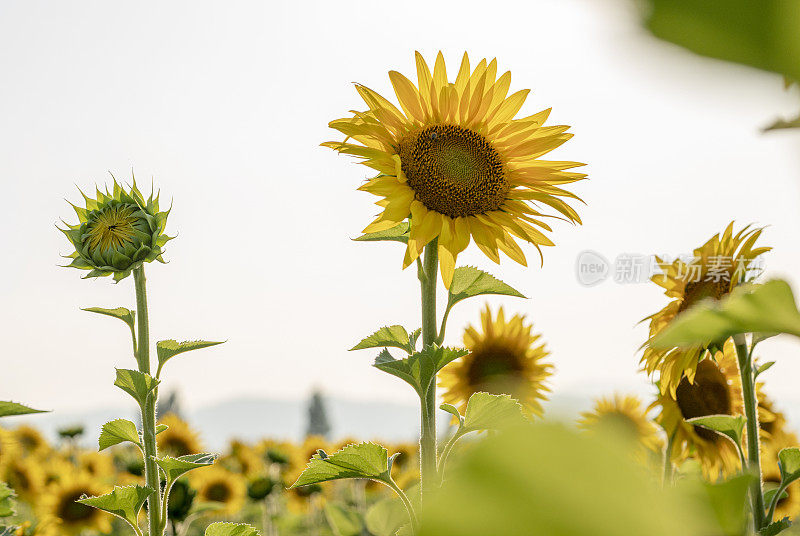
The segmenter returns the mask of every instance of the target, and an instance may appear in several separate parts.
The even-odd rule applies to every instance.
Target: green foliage
[[[368,233],[354,239],[356,241],[362,241],[366,242],[371,241],[394,241],[404,243],[408,243],[410,224],[405,221],[387,230],[372,233]]]
[[[384,447],[373,443],[360,443],[346,446],[330,456],[321,450],[313,456],[306,468],[290,488],[295,488],[312,484],[347,478],[364,478],[386,483],[391,481],[390,474],[391,462]]]
[[[157,342],[156,347],[159,365],[158,370],[159,374],[161,369],[168,360],[175,356],[185,352],[201,349],[221,344],[225,341],[206,341],[202,340],[186,341],[178,341],[170,339]]]
[[[409,353],[413,352],[409,335],[404,327],[399,325],[388,326],[382,327],[350,349],[350,351],[370,348],[387,347],[394,347],[402,349]]]
[[[482,392],[477,392],[470,397],[465,411],[463,429],[464,433],[483,430],[500,430],[510,427],[523,425],[529,422],[524,415],[522,407],[518,401],[508,395],[498,395]]]
[[[335,536],[361,536],[363,529],[363,522],[360,515],[355,510],[351,509],[344,505],[333,503],[327,503],[324,508],[325,516]]]
[[[783,74],[794,80],[800,80],[800,64],[797,60],[800,55],[800,10],[795,0],[702,0],[646,0],[646,26],[658,37],[677,44],[699,54]]]
[[[741,415],[734,416],[728,415],[709,415],[686,420],[687,423],[714,431],[732,440],[738,449],[741,445],[743,432],[746,422],[746,418]]]
[[[776,536],[782,532],[788,529],[792,526],[792,521],[788,518],[784,518],[780,520],[775,522],[760,530],[758,534],[760,536]]]
[[[192,470],[212,465],[215,459],[215,455],[207,453],[200,453],[198,454],[191,454],[175,458],[166,456],[156,459],[156,462],[163,473],[166,482],[164,486],[164,492],[168,497],[175,481],[185,474]]]
[[[373,504],[369,509],[365,517],[366,527],[370,533],[375,536],[394,536],[401,527],[409,524],[408,513],[405,507],[399,499],[395,498],[387,498]]]
[[[123,307],[118,307],[113,309],[97,307],[91,307],[87,308],[83,308],[82,310],[108,316],[119,319],[126,323],[131,329],[134,329],[135,323],[135,312]]]
[[[453,277],[449,290],[447,310],[457,303],[465,299],[481,295],[493,294],[496,295],[504,295],[525,298],[525,296],[505,283],[486,272],[470,266],[456,268]]]
[[[736,334],[753,333],[784,333],[800,336],[800,315],[790,286],[784,280],[772,280],[760,285],[752,285],[737,287],[729,296],[718,301],[704,301],[681,314],[662,332],[650,342],[653,348],[667,348],[705,344],[726,339]]]
[[[103,450],[114,445],[127,441],[133,443],[141,448],[140,436],[135,424],[131,421],[126,419],[116,419],[103,424],[100,436],[98,441],[99,445],[99,450]]]
[[[0,417],[4,417],[11,416],[29,414],[41,413],[48,412],[45,410],[37,410],[21,404],[10,401],[0,401]]]
[[[708,496],[710,505],[723,532],[727,536],[740,536],[744,533],[748,517],[748,490],[755,476],[748,474],[743,474],[724,482],[703,484]]]
[[[759,366],[755,372],[755,376],[753,377],[757,378],[763,373],[770,369],[775,363],[775,361],[771,361],[763,364]]]
[[[169,426],[164,424],[157,424],[156,427],[155,431],[156,435],[157,435],[166,430],[170,427]]]
[[[8,517],[14,515],[16,510],[15,499],[16,496],[14,491],[4,482],[0,482],[0,517]]]
[[[208,526],[204,534],[206,536],[258,536],[261,534],[256,529],[249,525],[241,523],[241,524],[225,522],[216,522]]]
[[[721,533],[706,496],[694,490],[691,495],[665,487],[642,472],[625,443],[599,435],[588,436],[557,425],[538,424],[519,428],[490,437],[469,449],[453,467],[452,475],[446,480],[441,493],[431,499],[424,510],[419,536],[529,536],[533,534],[568,536],[625,536],[638,535],[659,536],[704,536]]]
[[[782,449],[779,453],[780,469],[783,483],[788,484],[800,478],[800,448],[793,447]]]
[[[152,377],[148,374],[136,370],[124,369],[116,369],[116,378],[114,385],[118,387],[133,397],[141,407],[144,407],[147,398],[159,384],[159,380]]]
[[[139,513],[148,497],[154,492],[152,488],[136,485],[131,486],[115,487],[110,493],[94,497],[89,497],[77,500],[76,502],[102,510],[126,521],[135,531],[139,531],[137,522]]]
[[[454,360],[467,354],[467,350],[442,347],[432,344],[425,347],[422,351],[413,353],[407,358],[400,360],[395,359],[385,350],[379,354],[374,364],[376,368],[393,375],[405,381],[416,390],[420,397],[424,397],[434,380],[437,373],[445,366]]]

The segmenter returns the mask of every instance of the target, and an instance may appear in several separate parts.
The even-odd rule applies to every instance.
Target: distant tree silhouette
[[[308,410],[308,422],[306,432],[306,436],[317,436],[328,437],[331,429],[327,414],[325,401],[319,389],[314,390],[309,401]]]

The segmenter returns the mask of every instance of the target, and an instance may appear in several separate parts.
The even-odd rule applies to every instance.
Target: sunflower
[[[40,431],[33,427],[26,425],[20,425],[12,431],[12,440],[19,444],[24,455],[31,455],[35,456],[47,454],[51,448],[49,444]]]
[[[49,487],[62,481],[76,470],[75,466],[66,457],[59,455],[50,456],[40,463],[44,473],[44,484]]]
[[[100,481],[108,481],[114,478],[116,473],[111,456],[104,452],[83,452],[78,455],[78,465],[80,469],[85,471],[92,477]]]
[[[762,442],[761,452],[762,472],[766,489],[779,487],[781,480],[780,469],[778,463],[778,454],[782,449],[800,446],[800,442],[794,433],[781,431],[774,434],[769,440]],[[800,483],[795,482],[786,489],[787,496],[779,500],[776,509],[774,519],[781,519],[785,517],[796,518],[800,513]]]
[[[203,452],[203,446],[197,433],[184,421],[174,414],[170,413],[159,420],[159,423],[169,427],[157,435],[157,445],[159,450],[171,456],[176,457]]]
[[[231,516],[239,513],[245,503],[247,488],[245,479],[241,476],[231,472],[218,466],[210,466],[195,471],[190,474],[190,482],[197,491],[196,500],[202,503],[209,503],[219,507],[212,511],[215,516]]]
[[[232,441],[230,447],[230,453],[220,458],[217,463],[232,471],[247,477],[262,474],[265,470],[265,464],[263,458],[257,453],[256,449],[240,441]]]
[[[108,491],[87,473],[73,471],[48,489],[37,502],[37,516],[41,520],[36,535],[49,536],[77,536],[85,530],[97,531],[104,534],[110,533],[112,528],[108,514],[95,508],[75,502],[83,496],[98,496]]]
[[[692,383],[685,375],[678,385],[675,399],[666,393],[659,393],[656,400],[649,408],[661,408],[655,420],[673,440],[671,457],[677,464],[690,457],[696,458],[708,479],[716,480],[719,476],[728,477],[740,468],[740,460],[736,446],[728,439],[710,430],[686,423],[687,419],[717,414],[742,415],[744,405],[735,349],[732,341],[727,341],[722,350],[712,358],[706,358],[699,362]]]
[[[757,383],[758,414],[760,431],[760,436],[764,439],[768,439],[774,435],[779,435],[784,432],[787,423],[785,415],[780,411],[775,408],[774,403],[763,391],[763,383]]]
[[[330,452],[335,452],[337,448],[321,436],[312,435],[305,438],[303,443],[294,446],[291,450],[291,465],[287,474],[287,481],[294,482],[306,468],[311,458],[321,449]]]
[[[21,448],[17,441],[14,440],[14,436],[12,432],[4,428],[0,428],[0,475],[4,474],[6,468],[10,462],[19,456]]]
[[[661,310],[643,320],[650,320],[648,343],[663,331],[678,314],[705,299],[720,299],[742,283],[751,281],[757,274],[753,268],[753,263],[757,257],[772,248],[754,246],[763,229],[744,228],[734,235],[732,221],[722,234],[715,235],[700,247],[694,250],[694,259],[688,263],[677,259],[669,265],[657,258],[663,272],[652,277],[652,281],[665,289],[665,295],[673,300]],[[662,394],[668,392],[675,398],[675,391],[685,375],[692,383],[697,366],[705,351],[704,346],[696,345],[686,348],[659,349],[651,348],[647,342],[641,362],[649,376],[659,371],[659,383]]]
[[[543,126],[551,110],[514,120],[530,91],[522,90],[508,96],[511,76],[509,71],[497,78],[497,62],[483,60],[472,70],[465,52],[455,82],[448,82],[444,58],[439,51],[432,74],[422,55],[416,52],[417,86],[399,72],[390,71],[389,76],[402,111],[386,99],[363,85],[356,84],[356,89],[369,109],[363,112],[353,112],[353,116],[332,121],[329,126],[347,136],[344,142],[325,142],[323,146],[364,159],[360,162],[379,173],[359,188],[382,198],[376,202],[384,211],[363,231],[367,233],[383,231],[399,225],[411,217],[403,268],[419,257],[425,245],[438,239],[438,254],[442,277],[447,287],[451,282],[457,255],[467,247],[471,239],[492,260],[499,263],[498,249],[517,262],[526,265],[525,256],[514,237],[533,243],[541,255],[540,246],[554,245],[541,230],[552,231],[543,219],[554,216],[539,211],[545,208],[553,209],[561,219],[581,223],[578,214],[563,198],[580,199],[559,186],[586,178],[585,174],[566,171],[584,164],[565,161],[545,161],[540,158],[569,140],[568,126]]]
[[[549,354],[543,343],[539,343],[540,335],[532,333],[532,325],[525,322],[524,316],[515,315],[506,321],[502,306],[498,311],[496,319],[493,318],[488,304],[481,315],[482,333],[469,325],[465,331],[463,341],[470,353],[445,367],[440,376],[440,386],[444,389],[443,400],[457,406],[463,411],[471,395],[481,391],[496,394],[509,394],[520,402],[529,414],[542,415],[541,401],[546,399],[545,393],[549,391],[545,381],[552,373],[552,365],[543,361]]]
[[[11,460],[6,467],[5,472],[5,478],[0,478],[0,481],[4,481],[8,483],[10,487],[14,489],[20,499],[30,501],[37,498],[45,486],[45,474],[42,468],[42,464],[40,459],[29,456],[23,458],[19,457]]]
[[[589,431],[610,427],[628,435],[648,451],[661,452],[664,446],[662,438],[657,427],[648,416],[648,409],[644,408],[641,400],[637,396],[616,394],[612,397],[603,397],[597,400],[592,411],[582,413],[579,422],[580,427]]]

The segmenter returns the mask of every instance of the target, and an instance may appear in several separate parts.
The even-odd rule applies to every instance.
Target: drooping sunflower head
[[[157,445],[159,450],[171,456],[176,457],[203,452],[203,445],[199,438],[199,434],[194,430],[184,421],[179,417],[174,414],[170,413],[159,420],[159,424],[166,425],[168,428],[157,435]]]
[[[445,367],[440,375],[440,385],[444,390],[444,400],[464,410],[469,397],[476,392],[488,392],[494,394],[507,394],[518,400],[530,415],[542,415],[541,401],[546,400],[546,394],[549,390],[546,383],[554,367],[544,361],[549,354],[539,335],[532,333],[532,325],[525,322],[524,316],[516,315],[506,320],[503,308],[499,309],[495,319],[488,305],[481,315],[482,332],[469,325],[464,334],[464,344],[470,353]]]
[[[104,493],[109,490],[98,485],[95,479],[85,473],[73,471],[70,475],[66,475],[60,480],[49,488],[36,502],[40,524],[36,532],[45,536],[77,536],[85,531],[96,531],[106,535],[111,532],[110,516],[101,510],[76,502],[85,495],[96,496]]]
[[[492,261],[499,262],[499,251],[525,266],[527,260],[516,239],[532,243],[537,249],[554,244],[542,231],[552,231],[545,219],[556,217],[580,224],[580,217],[564,198],[580,199],[560,186],[585,178],[585,174],[567,171],[584,164],[566,161],[545,161],[540,158],[571,138],[566,125],[543,126],[551,110],[515,119],[529,92],[525,89],[508,95],[511,79],[510,71],[498,77],[497,62],[482,60],[472,70],[466,53],[454,82],[448,80],[444,58],[440,51],[432,73],[421,54],[416,53],[417,85],[395,70],[388,73],[401,108],[367,87],[357,84],[356,89],[369,108],[350,117],[331,121],[330,126],[346,136],[345,142],[325,142],[324,146],[361,158],[363,164],[379,173],[359,188],[382,198],[376,202],[384,211],[363,232],[385,231],[410,219],[404,268],[413,263],[425,245],[437,239],[441,273],[446,286],[450,284],[457,255],[467,247],[471,239]]]
[[[213,510],[214,516],[231,516],[239,513],[245,503],[247,488],[246,481],[243,477],[218,466],[210,466],[197,470],[190,474],[190,480],[193,487],[197,490],[196,501],[206,503],[210,503],[217,507]]]
[[[649,336],[641,362],[648,374],[653,375],[658,372],[658,380],[662,393],[668,392],[675,398],[675,390],[685,375],[691,380],[695,373],[696,368],[706,349],[698,345],[686,348],[659,349],[650,347],[648,343],[663,331],[678,314],[706,299],[718,300],[731,292],[736,286],[752,280],[759,274],[755,259],[772,248],[754,246],[763,229],[746,227],[734,234],[732,221],[722,234],[715,235],[700,247],[694,250],[693,260],[688,262],[678,259],[665,267],[662,262],[663,272],[652,277],[652,281],[665,289],[665,293],[671,300],[663,309],[645,319],[650,321]],[[720,345],[725,341],[716,341],[715,345]]]
[[[714,480],[721,476],[728,477],[741,467],[736,447],[730,440],[710,430],[686,423],[688,419],[718,414],[743,415],[743,400],[734,344],[728,341],[716,355],[700,361],[692,378],[684,376],[677,387],[675,399],[667,393],[660,393],[650,408],[659,408],[660,412],[655,420],[663,427],[668,437],[673,437],[672,458],[678,463],[690,457],[696,459],[707,477]]]
[[[92,199],[81,192],[85,200],[85,207],[72,205],[80,220],[74,225],[65,223],[67,229],[61,229],[76,249],[68,257],[73,261],[67,266],[90,271],[85,277],[98,277],[112,275],[114,280],[118,281],[130,275],[131,271],[146,262],[158,261],[163,263],[162,248],[171,238],[164,233],[169,211],[159,211],[159,196],[152,193],[146,200],[135,183],[127,190],[114,179],[112,190],[96,191],[96,199]]]
[[[582,413],[578,424],[582,428],[589,431],[609,429],[614,432],[625,435],[649,451],[660,453],[663,447],[663,441],[656,426],[648,416],[648,411],[643,405],[641,400],[637,396],[616,394],[612,397],[603,397],[597,400],[592,411]]]
[[[800,441],[794,433],[786,431],[780,431],[771,436],[768,440],[761,442],[761,456],[764,485],[766,490],[777,488],[781,482],[781,476],[778,455],[783,448],[791,448],[800,446]],[[800,515],[800,483],[795,482],[786,489],[786,497],[779,499],[775,512],[774,520],[778,520],[787,517],[795,519]]]

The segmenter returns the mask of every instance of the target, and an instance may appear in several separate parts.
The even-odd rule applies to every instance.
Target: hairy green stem
[[[421,400],[420,466],[421,492],[423,496],[435,483],[437,479],[437,445],[436,422],[436,379],[434,378]],[[438,250],[437,240],[435,239],[425,246],[423,256],[422,269],[419,274],[421,286],[422,320],[422,333],[423,347],[432,344],[437,341],[436,296],[437,284]]]
[[[155,460],[157,456],[156,435],[155,429],[157,390],[153,390],[142,408],[142,428],[146,485],[155,491],[148,497],[148,518],[149,536],[163,536],[165,525],[161,519],[161,500],[160,477]],[[148,313],[146,287],[146,280],[143,265],[133,270],[136,295],[138,332],[137,359],[140,372],[150,374],[150,359],[149,354],[150,346]]]
[[[760,456],[759,427],[757,401],[755,389],[755,380],[751,354],[748,350],[744,336],[740,335],[734,338],[741,378],[746,424],[748,459],[747,469],[751,471],[756,477],[751,486],[751,496],[755,533],[765,526],[765,514]]]
[[[414,535],[419,531],[419,524],[418,519],[412,504],[408,497],[398,485],[390,478],[387,485],[393,489],[396,492],[406,508],[409,515]]]

